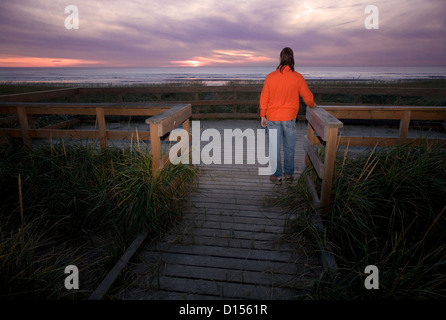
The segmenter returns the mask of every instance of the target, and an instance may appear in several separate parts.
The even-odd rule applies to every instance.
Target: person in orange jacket
[[[282,184],[281,146],[283,141],[284,164],[283,167],[286,182],[291,183],[293,179],[294,167],[294,156],[296,137],[296,120],[299,109],[299,96],[301,96],[306,105],[312,108],[316,107],[313,96],[303,76],[294,70],[294,54],[292,48],[286,47],[280,52],[280,64],[276,70],[267,75],[263,86],[260,98],[260,108],[261,126],[266,127],[268,131],[273,129],[277,130],[277,137],[276,141],[269,141],[270,160],[273,151],[277,153],[275,172],[271,173],[270,180],[276,184]]]

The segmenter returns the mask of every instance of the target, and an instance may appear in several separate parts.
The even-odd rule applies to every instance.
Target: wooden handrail
[[[79,88],[65,88],[59,89],[40,91],[23,93],[16,94],[0,95],[0,102],[22,102],[37,101],[56,98],[71,96],[75,96],[79,95]]]
[[[446,120],[446,106],[440,106],[436,107],[428,106],[320,106],[337,119],[363,119],[386,120],[399,120],[399,134],[395,137],[369,137],[363,136],[359,137],[351,136],[343,136],[339,138],[339,145],[364,146],[393,146],[405,143],[423,143],[427,141],[439,142],[446,146],[446,139],[424,138],[409,138],[408,135],[410,121],[415,120]]]
[[[166,102],[174,104],[191,104],[194,109],[192,116],[194,118],[259,118],[258,112],[240,112],[239,106],[243,105],[252,106],[258,106],[262,84],[254,85],[198,86],[138,86],[116,87],[84,87],[60,89],[0,96],[0,101],[6,102],[10,101],[21,102],[38,101],[60,97],[75,96],[78,102],[81,96],[98,94],[111,95],[117,95],[116,102],[122,103],[124,94],[152,94],[156,96],[152,97],[158,102]],[[333,103],[322,100],[322,94],[330,94],[351,95],[355,97],[354,101],[343,104],[346,105],[353,105],[357,104],[361,95],[384,95],[397,97],[396,105],[401,105],[401,97],[410,96],[446,96],[446,88],[440,88],[384,87],[342,86],[309,86],[313,93],[318,104],[323,104],[328,105]],[[200,113],[199,109],[210,106],[227,106],[232,108],[232,112],[207,113],[209,112]],[[166,101],[163,96],[170,93],[190,94],[190,97],[173,101]],[[226,94],[225,98],[219,97],[212,99],[199,96],[206,93],[219,93]],[[245,98],[241,97],[240,93],[250,93],[252,96]],[[306,117],[300,117],[303,121]]]
[[[25,144],[31,148],[33,138],[63,138],[96,139],[100,141],[101,149],[108,148],[108,140],[121,139],[129,139],[151,140],[152,168],[155,176],[165,164],[162,156],[160,139],[179,125],[183,125],[183,128],[189,130],[189,119],[191,115],[191,104],[141,103],[120,103],[76,104],[16,102],[0,102],[0,114],[16,114],[21,128],[0,128],[0,137],[13,137],[22,138]],[[48,115],[51,114],[78,115],[95,115],[98,130],[85,130],[63,129],[63,125],[50,126],[40,129],[32,128],[29,123],[29,115]],[[110,115],[123,116],[143,116],[150,117],[147,121],[150,125],[150,132],[136,132],[107,130],[105,117]],[[66,121],[67,126],[74,121]]]
[[[307,165],[312,164],[321,182],[321,188],[320,197],[309,174],[306,181],[307,187],[312,197],[313,204],[316,210],[325,214],[328,210],[330,200],[336,153],[338,130],[344,124],[322,108],[318,107],[316,108],[307,108],[306,117],[308,121],[308,133],[304,138],[305,161]],[[323,162],[319,157],[313,147],[314,144],[325,144],[325,158]],[[322,141],[319,141],[316,137],[317,134]]]
[[[155,174],[164,167],[169,160],[167,155],[163,157],[161,153],[161,138],[177,127],[181,125],[183,129],[189,131],[190,126],[189,119],[192,113],[191,105],[174,105],[168,110],[145,120],[150,126],[150,138],[152,154],[152,170]]]
[[[435,139],[433,138],[408,138],[409,125],[411,120],[446,120],[446,107],[399,106],[320,106],[317,108],[307,108],[306,118],[308,121],[308,133],[304,138],[303,144],[305,152],[305,156],[306,166],[311,163],[318,177],[321,181],[321,196],[319,197],[313,182],[308,175],[306,181],[307,187],[312,197],[313,204],[317,210],[321,210],[325,213],[328,209],[331,191],[335,157],[337,145],[364,146],[394,146],[406,143],[424,143],[427,141],[439,142],[446,146],[446,139],[442,138]],[[361,119],[400,120],[398,137],[362,137],[342,136],[338,137],[338,129],[345,125],[338,119]],[[323,162],[313,147],[316,145],[325,145],[325,159]]]

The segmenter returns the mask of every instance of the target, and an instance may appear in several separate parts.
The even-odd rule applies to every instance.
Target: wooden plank
[[[223,207],[219,209],[215,208],[209,208],[206,206],[202,206],[198,207],[194,207],[192,213],[192,214],[199,213],[205,216],[210,215],[226,215],[232,217],[252,217],[262,219],[268,219],[272,220],[277,219],[284,222],[284,216],[283,212],[276,209],[272,209],[268,210],[265,208],[262,210],[240,210],[237,208],[229,208],[227,209]],[[191,213],[188,210],[187,213]]]
[[[343,123],[337,119],[325,110],[325,109],[318,107],[314,108],[307,108],[306,115],[307,120],[318,134],[325,141],[327,141],[329,133],[329,128],[339,128],[343,126]]]
[[[261,233],[253,231],[233,230],[219,230],[200,227],[191,227],[190,231],[193,236],[205,236],[209,237],[227,239],[229,244],[234,240],[248,240],[253,242],[253,246],[249,247],[255,247],[255,243],[258,241],[269,241],[273,243],[278,243],[277,234],[271,233]],[[179,235],[179,238],[190,236],[186,233]]]
[[[21,131],[23,141],[26,146],[31,147],[32,147],[32,142],[31,138],[29,134],[29,124],[26,109],[23,107],[17,107],[17,114],[18,114]]]
[[[320,255],[322,262],[324,272],[325,272],[331,275],[331,276],[335,276],[337,273],[338,268],[337,265],[330,243],[326,243],[322,244],[322,248],[323,247],[320,252]],[[312,225],[314,226],[322,232],[325,232],[321,217],[320,215],[316,213],[313,217],[312,220]]]
[[[18,102],[35,101],[39,100],[70,96],[77,95],[79,91],[79,88],[62,88],[64,89],[59,89],[40,91],[23,93],[3,95],[0,95],[0,101],[5,102]]]
[[[231,113],[193,113],[191,116],[192,119],[260,119],[260,117],[258,113],[235,113],[237,114]]]
[[[399,138],[395,137],[366,137],[346,136],[342,136],[340,137],[339,138],[339,145],[346,146],[346,145],[355,146],[394,146],[398,145],[398,142]]]
[[[0,113],[16,113],[15,109],[18,107],[22,107],[26,108],[28,114],[40,114],[44,115],[53,114],[88,115],[96,115],[96,108],[99,107],[104,109],[104,115],[116,115],[139,116],[153,116],[170,109],[169,104],[139,103],[57,103],[41,103],[19,102],[0,102]]]
[[[47,129],[45,130],[52,129],[60,129],[65,128],[70,126],[79,124],[81,121],[81,119],[77,118],[75,119],[73,119],[64,121],[54,124],[48,125],[40,129]]]
[[[57,129],[30,129],[29,134],[31,138],[64,138],[75,139],[94,140],[99,139],[99,132],[96,130],[79,130]],[[136,140],[136,133],[131,131],[107,131],[107,135],[108,139],[113,140]],[[11,135],[11,137],[16,137],[21,136],[14,132],[19,129],[0,129],[0,136],[4,136]],[[138,134],[140,140],[150,140],[150,132],[142,132]]]
[[[16,138],[20,138],[22,137],[22,133],[21,129],[2,128],[1,128],[0,129],[0,137],[7,137]],[[31,133],[30,131],[30,136],[32,136]]]
[[[8,116],[0,118],[0,126],[13,124],[19,122],[19,120],[18,116],[14,116],[16,115],[12,116]]]
[[[216,185],[213,183],[199,183],[199,188],[207,192],[211,192],[211,190],[220,190],[220,192],[229,192],[235,188],[233,187],[237,187],[240,193],[241,192],[256,191],[260,193],[261,192],[271,192],[271,182],[269,181],[265,181],[265,184],[261,186],[245,185],[246,186],[227,185],[229,184]]]
[[[318,208],[320,207],[320,200],[317,192],[313,182],[311,179],[311,178],[308,174],[306,177],[306,185],[309,192],[312,198],[313,207]]]
[[[400,119],[407,110],[412,112],[411,120],[415,120],[446,120],[446,107],[440,106],[436,107],[428,106],[395,106],[391,105],[379,106],[372,106],[364,105],[362,106],[319,106],[334,116],[341,119]]]
[[[306,135],[305,135],[303,139],[303,146],[316,172],[320,179],[323,179],[324,177],[325,166],[321,159],[320,159],[313,146],[308,139]]]
[[[253,223],[250,224],[246,223],[239,223],[219,221],[215,221],[207,219],[200,222],[200,226],[210,229],[224,230],[245,231],[271,233],[277,234],[283,232],[283,226],[272,225],[268,225]]]
[[[411,119],[414,120],[446,120],[446,108],[444,107],[438,107],[438,109],[436,110],[430,110],[424,109],[426,110],[418,109],[414,109],[408,111],[411,111]]]
[[[291,284],[296,283],[298,278],[293,274],[279,273],[271,274],[260,272],[241,270],[228,269],[223,266],[219,268],[215,268],[196,266],[172,265],[167,264],[160,272],[162,276],[191,279],[204,280],[209,280],[229,282],[234,282],[242,284],[279,285],[285,283]]]
[[[187,119],[189,119],[192,113],[191,105],[180,105],[172,107],[171,109],[147,119],[145,123],[152,124],[157,124],[157,128],[159,137],[163,136],[175,128],[180,125]]]
[[[240,228],[240,230],[250,231],[251,225],[256,224],[260,226],[279,226],[283,229],[284,224],[286,220],[285,216],[272,218],[263,217],[254,215],[250,216],[246,216],[242,214],[232,215],[218,214],[211,212],[206,212],[206,221],[213,222],[221,222],[229,224],[241,224],[236,228]],[[197,219],[197,222],[202,222],[203,212],[198,213],[190,212],[188,215],[192,220]]]
[[[147,237],[148,233],[144,232],[139,234],[129,247],[124,253],[115,265],[100,284],[92,294],[89,298],[89,300],[101,300],[113,284],[119,275],[122,270]]]
[[[60,138],[83,139],[85,140],[90,139],[94,140],[98,139],[99,134],[97,130],[76,130],[54,129],[33,129],[29,131],[32,138]]]
[[[150,132],[124,131],[107,130],[107,136],[109,140],[137,140],[135,139],[144,140],[150,140]]]
[[[98,126],[98,137],[100,141],[101,149],[105,150],[108,146],[108,142],[106,126],[104,114],[104,109],[99,107],[97,108],[96,109],[96,119]]]
[[[208,203],[209,202],[225,203],[232,204],[241,204],[249,202],[259,201],[263,201],[263,195],[258,192],[252,192],[237,194],[236,195],[232,194],[227,194],[219,192],[211,193],[207,193],[201,192],[203,193],[194,193],[194,201],[204,202]]]
[[[288,251],[294,253],[295,249],[291,248],[280,248],[280,243],[277,241],[271,241],[271,239],[259,240],[261,239],[251,240],[247,239],[227,238],[216,236],[206,236],[186,233],[181,235],[181,244],[188,245],[208,245],[224,247],[241,248],[251,249],[272,250],[277,250]],[[228,266],[223,266],[226,268]]]
[[[336,94],[349,94],[372,95],[383,95],[406,96],[446,96],[446,90],[443,88],[415,88],[407,87],[403,88],[393,87],[360,87],[350,86],[346,87],[326,86],[310,86],[310,88],[313,93]]]
[[[278,253],[277,251],[273,251],[245,248],[233,248],[214,246],[203,245],[203,246],[196,245],[192,246],[179,244],[170,245],[172,244],[160,243],[154,251],[158,250],[170,253],[180,253],[184,254],[202,256],[223,257],[236,258],[248,260],[262,260],[282,262],[289,262],[290,258],[289,253]]]
[[[334,168],[335,163],[338,133],[338,128],[329,128],[329,133],[325,151],[324,170],[321,191],[320,201],[319,205],[323,213],[327,213],[330,200],[331,193],[333,180]]]
[[[292,290],[284,288],[279,288],[275,286],[267,286],[248,284],[242,285],[229,282],[220,282],[203,280],[201,281],[196,281],[192,279],[165,277],[160,277],[159,282],[159,289],[164,290],[205,295],[210,295],[227,299],[227,298],[236,299],[269,300],[274,299],[290,299],[294,296],[294,292]]]
[[[385,120],[400,119],[404,111],[377,110],[355,110],[343,111],[337,110],[328,112],[338,119],[355,119],[378,120]]]
[[[296,266],[288,262],[268,261],[262,261],[260,264],[258,261],[245,259],[204,256],[203,255],[198,262],[195,256],[175,253],[168,253],[170,254],[163,253],[159,255],[157,251],[145,251],[139,255],[141,259],[146,262],[155,262],[160,259],[164,261],[168,264],[172,264],[207,267],[219,267],[224,266],[228,269],[238,269],[240,270],[277,273],[292,273],[296,271]]]
[[[98,88],[80,88],[78,93],[82,95],[93,94],[116,94],[139,93],[201,93],[224,92],[249,92],[260,93],[262,88],[262,84],[249,86],[207,86],[167,87],[120,87]],[[338,94],[381,95],[408,96],[446,96],[446,90],[442,88],[413,88],[407,87],[403,88],[397,87],[360,87],[350,86],[346,87],[332,86],[309,86],[314,94]]]
[[[214,100],[189,100],[185,99],[187,100],[171,100],[173,101],[168,100],[169,103],[176,104],[191,104],[191,106],[195,106],[204,107],[204,110],[213,106],[229,106],[231,107],[239,105],[244,106],[258,106],[259,102],[259,100],[258,99],[254,100],[236,100],[232,99]]]
[[[408,135],[409,126],[411,118],[411,111],[405,111],[404,110],[403,115],[400,121],[399,132],[399,143],[401,144],[405,143]]]
[[[151,146],[152,166],[152,171],[155,176],[158,174],[158,170],[160,169],[161,147],[160,137],[158,133],[159,132],[158,125],[159,124],[151,124],[150,127],[150,142]]]

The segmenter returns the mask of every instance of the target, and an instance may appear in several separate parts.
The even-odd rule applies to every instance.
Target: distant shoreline
[[[69,86],[105,86],[144,86],[175,85],[198,85],[219,86],[229,84],[258,84],[263,82],[268,74],[275,70],[275,66],[261,67],[200,67],[196,68],[186,67],[140,68],[17,68],[0,68],[0,84],[8,84],[13,83],[21,85],[27,83],[36,84],[40,83]],[[430,67],[306,67],[296,66],[296,71],[303,75],[308,82],[314,83],[318,82],[373,83],[394,83],[418,81],[429,81],[446,80],[446,66]]]
[[[0,95],[45,90],[73,87],[85,87],[89,88],[100,87],[143,87],[198,86],[256,86],[263,85],[263,81],[257,80],[227,80],[219,82],[218,84],[206,82],[202,80],[184,80],[179,81],[152,83],[96,83],[74,82],[48,82],[42,81],[30,82],[0,81]],[[307,82],[310,87],[315,86],[356,86],[361,87],[365,86],[372,87],[407,87],[430,88],[446,88],[446,78],[436,79],[411,79],[389,80],[359,79],[354,80],[352,79],[308,79]]]

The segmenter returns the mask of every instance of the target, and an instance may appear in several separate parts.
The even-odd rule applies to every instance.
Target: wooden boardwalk
[[[121,299],[290,299],[309,292],[314,279],[318,277],[322,269],[318,256],[307,251],[304,247],[294,248],[285,240],[283,231],[288,216],[279,208],[268,206],[268,196],[286,187],[273,185],[269,180],[269,176],[258,174],[259,164],[248,164],[200,165],[200,174],[197,180],[197,184],[190,196],[190,203],[184,212],[184,220],[160,244],[143,248],[136,259],[129,264],[130,272],[128,287],[117,294],[114,298]],[[223,134],[224,128],[256,129],[260,127],[257,121],[201,121],[201,129],[216,128]],[[298,139],[296,150],[296,177],[303,168],[304,156],[302,146]],[[298,125],[298,137],[305,133],[306,125],[302,123]],[[246,147],[243,154],[254,151],[252,145]],[[240,152],[233,152],[233,159],[242,155]]]
[[[160,244],[144,247],[128,266],[129,270],[126,276],[126,288],[115,289],[114,299],[145,299],[149,300],[174,299],[292,299],[310,292],[313,282],[321,273],[323,268],[320,257],[305,245],[305,239],[297,248],[286,241],[284,230],[288,217],[280,208],[268,205],[268,197],[286,188],[285,186],[278,187],[269,182],[269,176],[258,174],[259,164],[246,164],[246,154],[256,152],[254,145],[245,146],[242,151],[233,149],[233,163],[242,156],[245,164],[223,164],[199,165],[200,173],[195,186],[190,194],[190,202],[184,212],[184,219]],[[249,120],[200,121],[201,130],[209,128],[218,129],[222,138],[224,129],[260,129],[259,121]],[[341,129],[341,134],[353,135],[396,136],[399,129],[360,126],[349,126]],[[304,155],[301,137],[307,133],[307,124],[300,121],[297,125],[297,137],[295,161],[295,178],[304,170]],[[360,152],[370,147],[350,147],[350,152]],[[423,131],[411,130],[409,136],[424,136]],[[431,133],[435,136],[444,137],[444,134]],[[207,139],[201,146],[201,149],[209,143]]]

